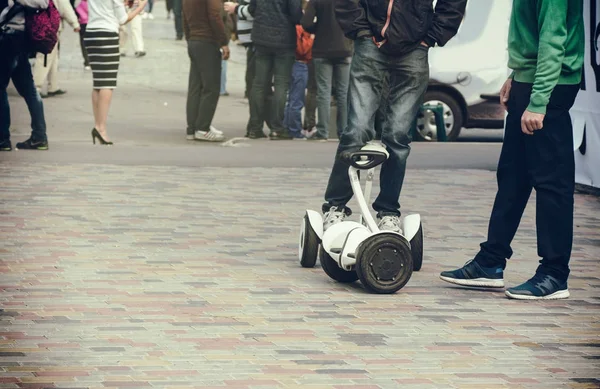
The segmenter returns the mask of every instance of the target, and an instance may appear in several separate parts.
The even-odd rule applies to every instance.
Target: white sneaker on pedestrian
[[[400,217],[396,216],[389,215],[387,216],[383,216],[380,220],[378,226],[380,230],[385,231],[390,231],[398,233],[403,235],[403,232],[401,228],[401,224]]]
[[[148,19],[153,20],[154,20],[154,17],[152,13],[148,13]]]
[[[210,130],[218,134],[223,135],[223,132],[219,130],[213,126],[211,124],[210,129]]]
[[[219,142],[224,141],[225,138],[222,132],[218,131],[220,132],[214,131],[217,130],[212,128],[208,131],[196,131],[194,136],[196,140],[215,142]]]
[[[344,221],[347,215],[342,207],[332,206],[329,211],[324,214],[323,219],[323,229],[324,231],[334,225]]]

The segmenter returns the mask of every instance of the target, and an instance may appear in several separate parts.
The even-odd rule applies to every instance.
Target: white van
[[[430,81],[424,104],[442,104],[444,109],[444,119],[448,141],[457,140],[462,128],[503,128],[505,114],[499,103],[499,92],[509,73],[507,66],[508,58],[507,42],[512,0],[468,0],[463,22],[456,36],[444,47],[436,47],[430,51]],[[417,129],[416,140],[435,141],[437,137],[434,114],[430,111],[426,111],[417,118]]]

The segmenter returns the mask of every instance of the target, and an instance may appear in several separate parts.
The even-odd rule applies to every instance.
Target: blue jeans
[[[14,85],[20,95],[25,99],[31,118],[31,123],[32,131],[31,138],[35,141],[47,141],[46,128],[42,99],[34,84],[31,68],[28,58],[27,52],[23,50],[25,43],[25,34],[21,32],[10,32],[5,35],[0,44],[0,140],[10,140],[10,127],[11,121],[7,90],[9,82],[12,79]]]
[[[223,60],[221,62],[221,68],[220,89],[220,94],[223,94],[227,92],[226,88],[227,78],[227,62],[229,61]]]
[[[337,105],[337,136],[338,138],[347,125],[347,99],[349,83],[350,69],[350,57],[344,58],[329,59],[325,58],[314,58],[315,69],[317,85],[317,107],[318,111],[317,136],[325,138],[329,138],[329,129],[330,107],[332,91],[332,83],[334,87],[333,94],[335,96]]]
[[[372,207],[380,216],[389,215],[400,215],[399,198],[404,178],[407,158],[410,152],[411,126],[424,97],[429,80],[428,48],[421,46],[401,57],[390,57],[380,52],[371,39],[362,38],[355,41],[355,50],[351,65],[348,101],[348,125],[342,133],[335,160],[326,191],[323,212],[328,211],[331,206],[345,207],[353,195],[348,174],[348,166],[341,154],[357,150],[376,137],[375,118],[382,102],[382,94],[386,77],[389,81],[389,96],[386,104],[382,106],[381,140],[387,148],[390,156],[382,165],[380,175],[380,192]]]
[[[305,96],[308,79],[308,64],[300,62],[295,62],[292,69],[292,75],[289,90],[289,94],[284,116],[284,126],[289,129],[290,133],[298,137],[302,129],[302,119],[301,110],[303,109],[305,102]]]

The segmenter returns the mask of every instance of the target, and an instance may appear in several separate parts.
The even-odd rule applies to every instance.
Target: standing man
[[[542,258],[534,276],[526,282],[505,292],[508,298],[527,300],[569,298],[567,282],[573,235],[574,179],[575,169],[571,119],[569,112],[579,91],[584,57],[584,28],[582,12],[582,0],[514,0],[509,33],[509,67],[514,71],[501,89],[501,100],[508,112],[504,141],[497,169],[498,190],[490,218],[487,241],[482,244],[478,254],[462,268],[441,273],[441,280],[464,286],[504,288],[503,271],[513,252],[510,246],[533,188],[536,190],[536,215],[538,255]]]
[[[226,33],[222,15],[224,11],[222,0],[183,0],[183,23],[186,39],[188,43],[188,53],[191,61],[187,103],[187,140],[221,141],[225,139],[223,133],[211,126],[219,99],[221,74],[221,63],[222,59],[228,60],[230,51],[228,46],[229,38]]]
[[[443,46],[455,35],[463,17],[467,0],[438,0],[434,11],[431,0],[391,1],[368,2],[361,0],[336,0],[336,13],[338,21],[346,36],[354,41],[354,51],[350,73],[348,100],[348,124],[342,132],[335,160],[326,191],[324,209],[324,230],[343,220],[352,212],[346,205],[353,195],[348,174],[348,156],[375,138],[375,116],[380,107],[385,79],[389,79],[390,92],[382,114],[381,140],[388,150],[390,157],[381,166],[380,193],[373,206],[379,220],[379,227],[384,230],[401,232],[399,198],[405,174],[406,163],[410,150],[410,132],[413,121],[422,102],[429,80],[428,50],[436,44]]]
[[[311,0],[302,19],[302,25],[306,31],[315,35],[313,50],[313,61],[315,69],[317,88],[317,100],[318,118],[316,134],[308,139],[325,140],[329,138],[329,127],[332,87],[337,107],[337,125],[336,138],[338,138],[347,125],[347,99],[351,57],[353,50],[352,41],[346,38],[336,19],[334,0]]]
[[[251,0],[249,11],[254,17],[252,32],[252,39],[256,49],[255,76],[250,98],[250,117],[247,127],[249,137],[254,138],[261,137],[266,116],[265,97],[273,79],[275,92],[274,103],[273,128],[269,139],[293,139],[283,124],[284,114],[292,68],[295,61],[296,37],[296,24],[299,24],[302,17],[302,0]]]

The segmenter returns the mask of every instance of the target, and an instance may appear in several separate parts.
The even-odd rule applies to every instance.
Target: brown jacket
[[[211,41],[217,44],[221,47],[227,45],[229,41],[226,31],[222,16],[223,8],[223,4],[222,0],[183,0],[183,23],[186,40],[198,40]]]

